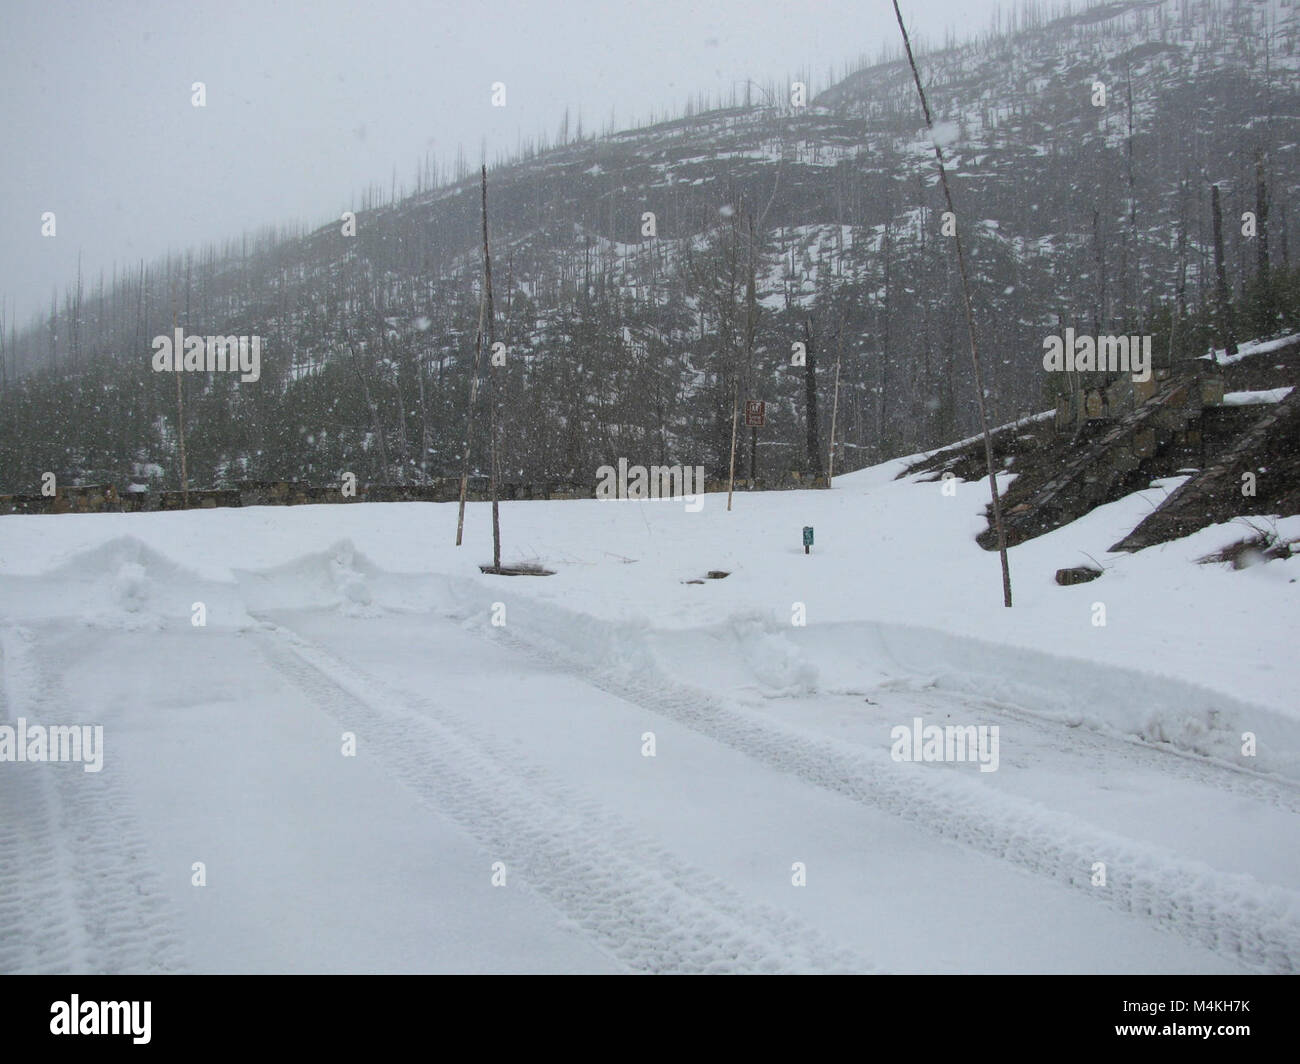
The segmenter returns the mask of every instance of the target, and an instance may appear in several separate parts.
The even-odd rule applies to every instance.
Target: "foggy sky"
[[[4,0],[0,15],[0,297],[20,328],[48,308],[52,289],[74,284],[79,252],[87,290],[104,271],[248,231],[296,221],[318,226],[337,217],[369,183],[389,188],[392,172],[411,190],[417,163],[427,150],[450,165],[460,144],[475,165],[485,141],[489,161],[544,130],[553,140],[567,107],[587,131],[604,129],[613,113],[620,128],[682,106],[695,93],[716,94],[746,80],[786,79],[811,67],[814,92],[826,87],[827,69],[899,41],[890,0],[661,0],[630,4],[615,0],[172,0],[168,2]],[[947,25],[963,37],[987,27],[995,0],[910,0],[902,6],[910,31],[940,41]],[[57,236],[40,236],[43,211],[56,212]],[[491,107],[490,85],[505,82],[507,107]],[[207,107],[191,106],[191,84],[205,82]]]

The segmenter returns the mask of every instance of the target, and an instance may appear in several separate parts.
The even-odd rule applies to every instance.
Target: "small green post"
[[[814,541],[814,530],[812,526],[804,526],[802,530],[802,535],[805,554],[810,554],[810,548]]]

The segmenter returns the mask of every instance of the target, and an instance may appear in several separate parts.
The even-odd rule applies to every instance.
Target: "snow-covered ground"
[[[1223,400],[1224,405],[1255,405],[1280,403],[1292,392],[1293,386],[1271,389],[1233,392],[1225,394]]]
[[[1296,707],[1300,561],[1274,561],[1239,571],[1194,561],[1254,531],[1241,521],[1132,555],[1106,553],[1180,481],[1165,481],[1009,552],[1016,606],[1003,608],[997,557],[976,547],[987,486],[894,480],[901,462],[837,478],[832,491],[722,496],[708,495],[697,513],[677,501],[503,503],[505,561],[542,561],[552,577],[484,577],[477,564],[490,560],[489,507],[471,504],[458,550],[455,505],[343,505],[147,514],[12,517],[0,521],[0,724],[103,726],[103,771],[71,763],[0,762],[0,971],[505,971],[1288,972],[1300,970],[1300,708]],[[985,762],[896,760],[916,724],[997,728]],[[1105,573],[1087,585],[1056,586],[1056,568],[1097,562]],[[802,526],[816,527],[811,554],[801,547]]]
[[[1228,355],[1225,348],[1216,350],[1211,354],[1203,357],[1212,359],[1220,365],[1229,365],[1237,363],[1249,357],[1272,352],[1295,344],[1300,338],[1300,334],[1293,334],[1270,340],[1257,340],[1245,342],[1239,345],[1237,354]]]

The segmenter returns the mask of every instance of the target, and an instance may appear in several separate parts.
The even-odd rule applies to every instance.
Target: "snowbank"
[[[1300,716],[1294,634],[1300,621],[1300,562],[1279,560],[1240,571],[1194,562],[1252,531],[1237,521],[1131,555],[1105,551],[1158,503],[1172,484],[1159,483],[1010,551],[1015,607],[1003,609],[997,556],[975,545],[987,496],[984,483],[962,483],[947,497],[939,484],[895,479],[908,459],[836,478],[833,491],[738,494],[731,513],[716,494],[695,514],[676,501],[502,503],[504,561],[541,560],[557,574],[549,577],[488,577],[476,570],[490,556],[489,506],[468,507],[465,548],[454,548],[456,506],[412,503],[193,511],[188,513],[9,517],[0,522],[0,612],[7,620],[68,615],[97,626],[132,628],[189,624],[195,603],[204,602],[207,625],[247,629],[268,609],[329,607],[356,617],[386,611],[451,610],[486,621],[495,602],[506,606],[510,623],[611,670],[637,670],[648,683],[692,683],[765,697],[870,686],[909,676],[1057,720],[1170,745],[1182,751],[1300,778]],[[1054,584],[1055,569],[1091,561],[1105,569],[1099,580],[1069,588]],[[812,554],[804,555],[799,532],[805,524],[817,529]],[[1258,755],[1242,758],[1243,733],[1256,735]],[[712,569],[730,574],[697,584]]]

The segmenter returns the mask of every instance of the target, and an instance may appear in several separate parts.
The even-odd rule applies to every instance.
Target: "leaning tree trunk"
[[[1002,573],[1004,607],[1012,607],[1012,592],[1006,546],[1006,539],[999,498],[986,410],[983,381],[978,352],[969,283],[959,227],[954,235],[968,330],[978,409],[980,418]],[[957,218],[949,186],[941,147],[934,137],[933,122],[897,0],[892,1],[904,43],[905,49],[921,102],[927,128],[931,135],[941,183],[949,212]]]

